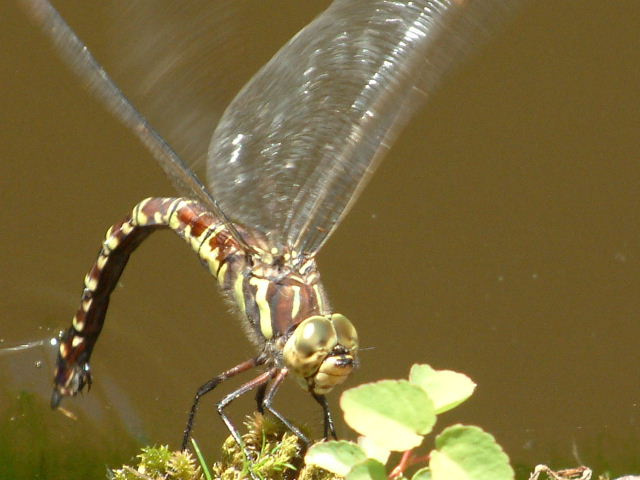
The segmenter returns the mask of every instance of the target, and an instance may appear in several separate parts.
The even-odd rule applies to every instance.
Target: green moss
[[[139,462],[135,468],[130,466],[125,466],[112,472],[114,480],[200,480],[204,478],[201,469],[192,455],[188,452],[170,452],[167,446],[161,446],[157,447],[144,447],[138,456]]]
[[[115,480],[203,480],[207,478],[205,472],[210,472],[211,478],[218,480],[237,480],[250,478],[249,467],[258,478],[273,480],[329,480],[337,478],[315,467],[303,467],[303,446],[297,437],[288,431],[284,431],[281,425],[258,414],[246,421],[247,432],[243,437],[247,451],[255,460],[251,462],[247,460],[245,453],[230,436],[223,444],[220,460],[209,467],[198,463],[190,452],[170,452],[167,447],[144,447],[138,457],[140,461],[137,466],[125,466],[113,472]]]

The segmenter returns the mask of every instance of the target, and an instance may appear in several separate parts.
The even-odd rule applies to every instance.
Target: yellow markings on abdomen
[[[108,257],[102,253],[101,253],[98,258],[96,262],[97,267],[98,265],[99,270],[103,270],[108,260]]]
[[[89,311],[89,310],[91,307],[93,299],[91,298],[89,298],[81,302],[81,304],[82,310],[85,312]]]
[[[273,336],[273,331],[270,306],[266,297],[270,281],[267,280],[253,277],[249,281],[251,285],[254,285],[257,289],[255,296],[255,300],[258,307],[259,315],[259,324],[261,332],[265,339],[270,340]]]
[[[114,250],[119,246],[120,240],[117,236],[112,234],[110,228],[110,230],[107,234],[107,236],[103,245],[103,250],[104,250],[108,253],[112,252]]]
[[[91,276],[91,272],[89,272],[85,277],[84,281],[85,287],[88,291],[94,292],[97,287],[97,279],[96,279]]]
[[[84,321],[80,321],[77,316],[75,316],[73,317],[72,324],[76,331],[80,332],[84,329],[85,323],[84,325]]]
[[[146,225],[148,222],[148,216],[142,211],[146,205],[153,198],[147,198],[142,201],[136,205],[134,209],[132,218],[137,225]]]
[[[128,222],[123,223],[120,229],[121,231],[124,235],[128,235],[132,232],[134,227],[133,226],[130,222],[131,221],[126,221]]]
[[[179,218],[178,212],[182,205],[178,205],[184,200],[178,198],[169,206],[168,211],[171,212],[168,221],[168,225],[173,231],[178,231],[181,225],[181,222]]]

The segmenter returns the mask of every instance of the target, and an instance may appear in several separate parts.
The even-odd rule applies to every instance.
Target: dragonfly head
[[[343,383],[357,364],[358,337],[354,326],[346,317],[340,314],[311,316],[300,323],[288,339],[283,350],[283,357],[286,366],[294,375],[302,387],[316,394],[322,395],[328,392],[337,385]]]

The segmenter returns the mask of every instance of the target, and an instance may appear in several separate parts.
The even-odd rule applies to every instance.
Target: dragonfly
[[[76,395],[93,382],[89,359],[102,329],[110,297],[133,251],[155,230],[170,230],[182,238],[216,279],[223,295],[234,304],[249,339],[256,345],[256,355],[209,380],[196,390],[182,438],[182,450],[187,448],[201,398],[228,379],[259,367],[262,372],[219,400],[216,408],[237,444],[244,445],[240,434],[224,410],[233,400],[255,391],[258,412],[270,412],[307,445],[311,441],[273,405],[274,396],[287,377],[292,377],[319,404],[323,412],[324,438],[337,437],[326,394],[345,381],[358,365],[359,338],[353,322],[332,309],[315,261],[318,253],[347,214],[402,128],[460,62],[517,8],[514,0],[337,0],[298,33],[259,70],[228,105],[213,132],[206,153],[206,184],[202,181],[120,89],[48,0],[20,0],[56,47],[63,59],[90,87],[102,102],[147,146],[182,197],[148,197],[108,230],[97,258],[85,278],[80,304],[70,326],[60,338],[51,405],[57,409],[64,397]]]

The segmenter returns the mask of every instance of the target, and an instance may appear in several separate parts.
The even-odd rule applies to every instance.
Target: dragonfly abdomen
[[[73,319],[71,327],[62,335],[54,380],[55,386],[51,405],[58,406],[62,396],[75,395],[91,382],[89,362],[92,351],[102,329],[111,294],[117,283],[131,254],[147,236],[157,229],[171,229],[187,242],[224,287],[227,276],[228,262],[243,263],[245,253],[222,222],[197,202],[182,198],[148,198],[139,203],[125,219],[108,230],[97,259],[85,278],[80,305]]]
[[[224,293],[235,303],[246,320],[246,327],[253,341],[260,347],[282,337],[286,338],[298,324],[309,317],[330,313],[328,302],[313,260],[306,261],[301,268],[295,269],[279,260],[279,256],[262,248],[263,240],[258,233],[241,230],[250,242],[255,251],[247,252],[238,242],[222,221],[196,201],[183,198],[166,198],[154,197],[141,201],[125,219],[108,230],[97,259],[85,279],[80,305],[69,328],[61,338],[54,383],[52,405],[57,406],[63,396],[74,396],[91,382],[89,359],[103,326],[110,296],[118,281],[131,254],[147,236],[157,229],[171,229],[190,245],[202,262],[217,279]],[[284,343],[280,342],[275,349],[281,349]]]

